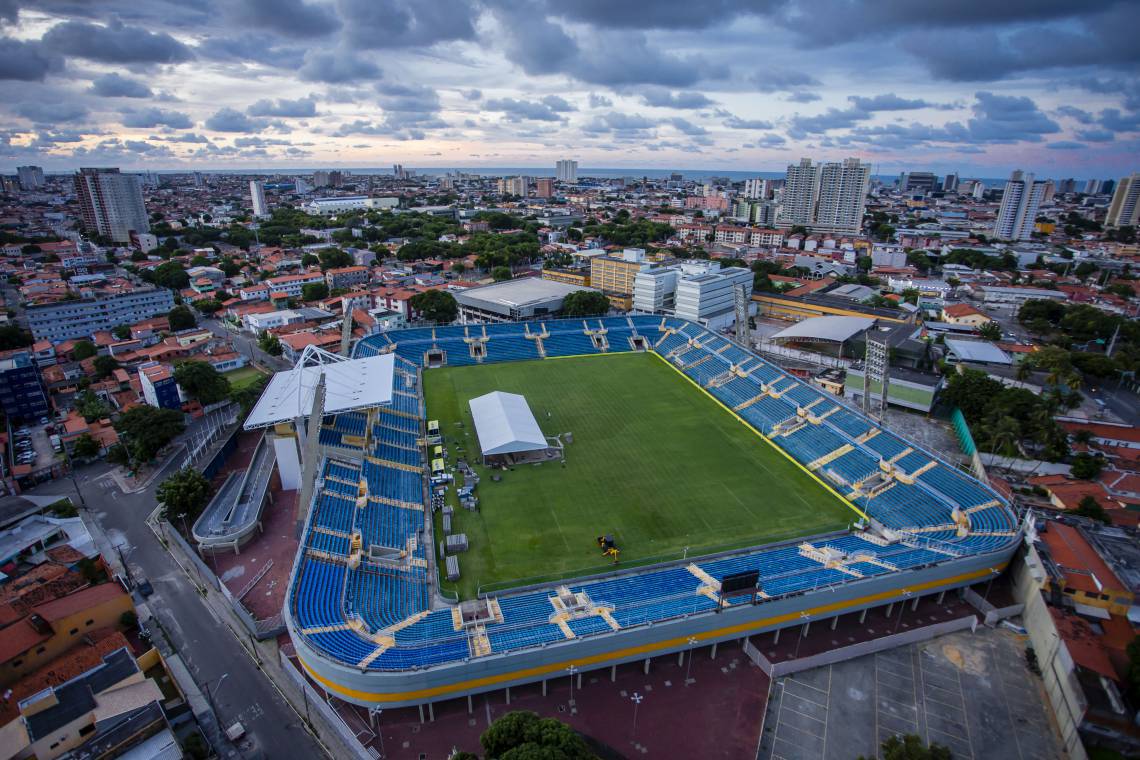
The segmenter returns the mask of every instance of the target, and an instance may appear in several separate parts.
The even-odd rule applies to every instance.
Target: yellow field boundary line
[[[379,703],[402,702],[412,700],[426,700],[516,681],[563,673],[571,663],[582,670],[591,665],[653,653],[662,650],[691,647],[690,638],[696,638],[698,642],[728,636],[745,636],[764,628],[790,622],[842,613],[847,609],[877,603],[912,598],[914,593],[947,586],[977,578],[989,577],[1005,568],[1004,564],[999,567],[989,567],[958,575],[885,591],[854,599],[834,602],[805,610],[798,610],[771,617],[588,656],[578,657],[521,670],[405,692],[367,692],[342,686],[315,672],[298,653],[298,660],[307,673],[329,690],[357,700]]]
[[[843,504],[849,508],[861,517],[869,521],[870,519],[865,513],[840,494],[830,485],[804,466],[738,414],[722,402],[678,368],[655,352],[651,352],[667,366],[671,368],[698,390],[712,400],[725,411],[778,452],[839,500]]]

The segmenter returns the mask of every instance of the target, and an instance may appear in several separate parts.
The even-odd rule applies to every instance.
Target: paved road
[[[1135,394],[1124,388],[1095,386],[1095,390],[1091,387],[1084,388],[1081,392],[1093,399],[1102,401],[1108,409],[1130,425],[1140,425],[1140,401]],[[1110,380],[1109,386],[1115,385],[1116,381]]]
[[[142,570],[156,591],[147,601],[175,648],[182,655],[204,693],[209,688],[222,727],[241,721],[257,750],[248,756],[275,758],[301,757],[318,758],[324,753],[306,732],[298,718],[237,643],[228,629],[213,617],[207,605],[144,522],[156,503],[154,493],[159,477],[148,488],[136,494],[123,494],[106,475],[108,466],[98,465],[78,471],[76,478],[86,500],[87,507],[130,567]],[[38,495],[75,495],[69,480],[50,482],[31,492]]]
[[[200,325],[210,329],[214,334],[231,340],[237,352],[254,362],[272,371],[280,371],[290,369],[292,366],[290,362],[282,357],[274,357],[267,354],[258,347],[256,339],[245,332],[236,332],[229,329],[218,319],[202,319]]]

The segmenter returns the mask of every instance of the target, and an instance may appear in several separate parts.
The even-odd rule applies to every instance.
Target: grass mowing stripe
[[[494,390],[523,394],[546,434],[573,432],[565,468],[554,462],[515,468],[495,484],[479,465],[481,511],[475,515],[459,509],[453,519],[454,530],[467,533],[472,549],[459,559],[463,576],[456,590],[469,598],[479,585],[603,570],[594,536],[613,532],[618,538],[624,566],[681,556],[687,546],[690,556],[844,527],[851,518],[847,507],[661,361],[646,354],[619,354],[428,370],[423,377],[429,419],[439,419],[453,460],[461,445],[470,461],[478,449],[467,403],[472,398]]]

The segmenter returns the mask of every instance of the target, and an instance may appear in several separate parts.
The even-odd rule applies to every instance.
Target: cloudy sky
[[[88,164],[148,168],[378,167],[400,162],[410,167],[549,166],[559,157],[575,157],[586,167],[778,170],[803,155],[819,158],[864,157],[886,174],[907,168],[997,177],[1018,166],[1046,176],[1115,177],[1140,168],[1140,2],[1129,0],[535,0],[0,0],[0,170],[35,162],[55,171]]]

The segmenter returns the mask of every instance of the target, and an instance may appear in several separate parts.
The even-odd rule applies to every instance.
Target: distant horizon
[[[686,181],[711,177],[727,177],[733,181],[741,181],[748,178],[783,179],[786,171],[700,168],[599,167],[578,167],[578,178],[613,179],[623,177],[644,177],[659,179],[674,173],[681,174]],[[321,165],[309,167],[203,168],[142,168],[106,166],[96,164],[96,168],[118,168],[125,173],[135,174],[178,175],[189,174],[291,176],[311,174],[317,171],[342,171],[364,176],[393,175],[391,166],[349,166]],[[504,176],[526,174],[535,178],[554,177],[554,166],[453,166],[405,165],[406,169],[422,174],[436,175],[451,172],[478,174],[485,176]],[[888,173],[878,172],[871,175],[872,179],[883,181],[895,179],[904,171],[930,171],[940,178],[957,172],[960,180],[978,180],[990,186],[1007,181],[1010,176],[986,176],[979,174],[921,168]],[[1118,181],[1129,173],[1107,176],[1081,176],[1043,173],[1024,168],[1038,179],[1072,179],[1079,182],[1094,180],[1109,180]],[[44,169],[45,175],[71,175],[81,167],[70,169]],[[14,166],[9,173],[16,173]]]

